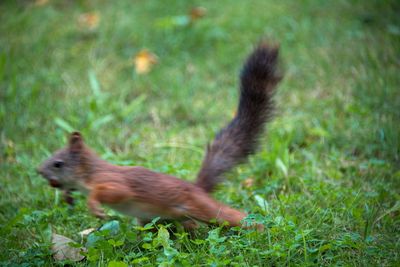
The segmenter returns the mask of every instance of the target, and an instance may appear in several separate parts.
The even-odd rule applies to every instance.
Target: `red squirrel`
[[[71,190],[79,190],[88,196],[87,204],[91,212],[100,219],[105,217],[101,204],[106,205],[124,214],[137,217],[143,223],[151,220],[156,217],[163,219],[181,221],[185,227],[192,228],[197,225],[196,221],[208,223],[213,220],[221,223],[226,222],[231,226],[243,226],[242,221],[247,215],[243,212],[232,208],[213,199],[210,194],[222,179],[222,175],[244,161],[257,150],[259,136],[263,131],[266,123],[271,119],[274,108],[273,97],[275,89],[281,78],[277,68],[279,48],[265,43],[260,43],[249,56],[242,69],[240,79],[240,96],[237,113],[227,126],[220,130],[212,144],[208,145],[202,166],[194,183],[182,180],[167,174],[159,173],[137,166],[117,166],[103,160],[85,144],[82,135],[78,132],[73,132],[70,136],[68,146],[56,152],[38,168],[39,174],[46,178],[51,186],[61,189],[65,195],[67,202],[72,203]]]

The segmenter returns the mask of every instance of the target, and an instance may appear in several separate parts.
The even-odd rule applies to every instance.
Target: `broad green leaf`
[[[152,245],[149,243],[144,243],[142,246],[143,248],[148,249],[148,250],[152,248]]]
[[[125,262],[119,261],[111,261],[108,263],[108,267],[128,267],[128,266]]]
[[[170,236],[168,230],[163,227],[160,227],[158,231],[157,239],[158,243],[162,245],[165,248],[169,247],[169,240]]]
[[[115,220],[113,220],[111,221],[106,223],[98,229],[100,230],[98,231],[109,230],[111,235],[116,235],[120,230],[120,225],[119,221]]]
[[[101,239],[101,236],[102,232],[109,232],[106,234],[113,236],[117,234],[120,230],[120,226],[119,221],[115,220],[111,220],[113,221],[108,222],[99,228],[98,231],[91,232],[88,236],[87,238],[86,247],[91,247],[95,246],[96,242]]]

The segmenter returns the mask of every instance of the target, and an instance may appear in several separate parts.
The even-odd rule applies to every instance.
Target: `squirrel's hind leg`
[[[188,230],[186,231],[191,232],[196,229],[199,228],[199,224],[194,220],[190,219],[186,220],[181,222],[181,223],[185,230]]]
[[[90,210],[95,216],[99,218],[104,219],[106,216],[102,208],[101,209],[101,204],[116,204],[121,203],[131,198],[131,192],[127,188],[116,183],[103,183],[101,184],[97,184],[91,191],[88,198],[88,206]]]
[[[219,203],[210,197],[206,194],[193,194],[187,206],[187,217],[191,218],[208,223],[213,220],[217,220],[218,223],[223,224],[224,222],[228,222],[230,226],[241,226],[242,219],[246,217],[246,214],[221,203]]]

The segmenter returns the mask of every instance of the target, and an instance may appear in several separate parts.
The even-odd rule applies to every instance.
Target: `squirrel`
[[[170,175],[156,172],[139,166],[117,166],[103,160],[85,144],[82,136],[78,131],[70,134],[68,146],[56,152],[37,169],[38,173],[46,179],[51,186],[63,190],[67,203],[72,204],[71,191],[78,190],[88,196],[87,204],[90,211],[99,218],[105,218],[105,214],[101,206],[103,204],[124,214],[137,217],[139,222],[147,222],[159,216],[162,220],[176,220],[181,222],[185,228],[192,229],[197,227],[197,221],[208,223],[215,221],[220,224],[227,222],[231,227],[236,226],[248,227],[242,221],[248,214],[232,208],[213,199],[210,194],[223,179],[222,175],[244,161],[257,150],[259,138],[264,129],[266,124],[272,117],[274,109],[273,96],[277,85],[282,78],[278,70],[278,61],[279,47],[261,42],[248,57],[241,72],[240,81],[240,95],[237,113],[227,126],[220,131],[211,145],[208,145],[201,168],[194,183],[182,180]]]

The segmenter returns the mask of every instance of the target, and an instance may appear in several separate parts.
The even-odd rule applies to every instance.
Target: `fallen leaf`
[[[137,74],[146,74],[151,70],[152,66],[158,62],[157,56],[154,54],[145,49],[143,49],[134,57],[133,62],[134,60],[135,69]]]
[[[245,188],[249,188],[253,186],[254,182],[254,179],[250,178],[245,179],[242,183],[242,184]]]
[[[71,239],[70,239],[64,236],[53,233],[52,236],[52,244],[51,249],[54,254],[53,253],[53,258],[58,261],[69,260],[76,262],[82,260],[86,257],[81,254],[82,250],[83,251],[81,248],[73,247],[68,244],[73,243],[78,244]]]
[[[207,12],[207,9],[203,7],[195,7],[190,10],[190,15],[189,13],[192,22],[193,21],[194,21],[201,18],[205,16]]]
[[[100,21],[100,17],[98,13],[94,12],[87,12],[89,13],[84,13],[79,16],[78,19],[78,23],[80,27],[85,29],[92,30],[96,29],[98,26]]]
[[[34,2],[34,6],[43,6],[47,4],[48,4],[49,0],[37,0]]]
[[[94,231],[96,231],[96,229],[94,228],[88,228],[90,229],[86,229],[80,232],[79,233],[79,234],[82,238],[88,235]]]

